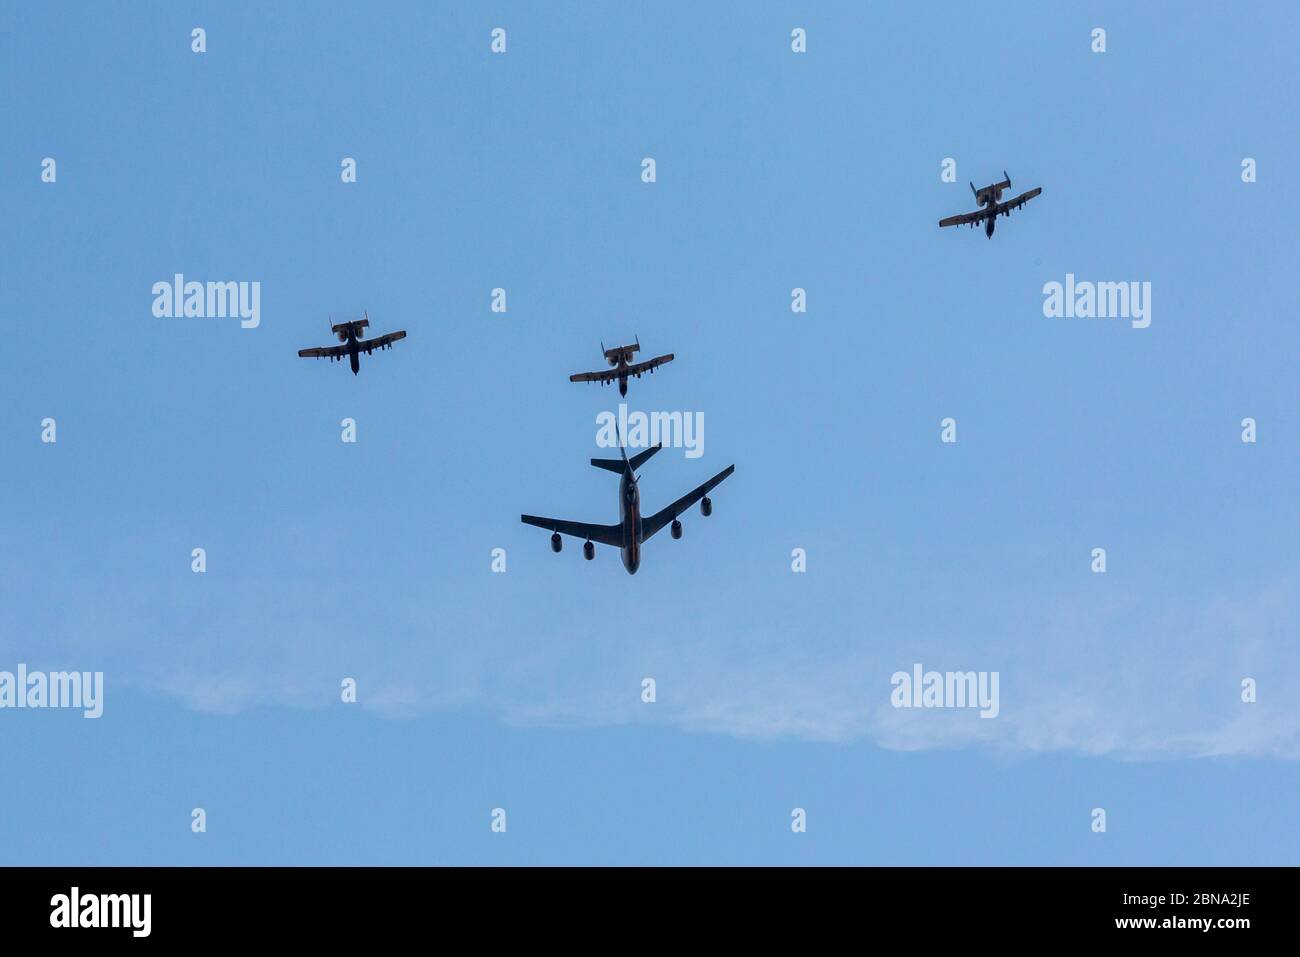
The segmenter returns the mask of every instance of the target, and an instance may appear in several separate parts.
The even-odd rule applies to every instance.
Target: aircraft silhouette
[[[975,212],[948,217],[939,221],[939,227],[967,224],[972,226],[981,221],[985,221],[985,231],[988,238],[993,236],[997,215],[1009,216],[1012,210],[1020,208],[1031,199],[1041,194],[1041,187],[1033,189],[1005,202],[1000,201],[1002,192],[1011,186],[1010,178],[1004,169],[1004,181],[990,185],[978,190],[970,183],[971,189],[978,205],[983,208]]]
[[[678,517],[699,500],[703,516],[712,514],[712,503],[707,494],[734,471],[733,464],[686,495],[647,518],[641,516],[638,479],[634,471],[662,448],[662,442],[628,459],[620,436],[619,440],[620,460],[592,458],[591,465],[620,475],[619,507],[620,522],[612,525],[596,525],[521,514],[523,523],[552,531],[551,548],[557,553],[562,550],[562,534],[584,539],[583,553],[586,560],[593,560],[595,552],[593,541],[620,548],[623,565],[629,574],[635,574],[640,566],[641,545],[670,522],[672,539],[681,539],[682,525]]]
[[[608,382],[617,379],[621,396],[626,396],[628,376],[638,378],[646,371],[652,372],[657,367],[673,360],[675,354],[668,354],[638,363],[629,363],[633,356],[640,349],[638,336],[634,344],[621,346],[606,350],[602,342],[601,347],[607,361],[612,368],[606,371],[579,373],[570,376],[570,382],[599,381],[603,385]]]
[[[368,313],[364,313],[362,319],[333,324],[331,328],[341,344],[336,346],[311,348],[299,350],[298,357],[329,358],[332,362],[348,357],[353,374],[359,373],[359,354],[363,352],[369,356],[375,348],[382,349],[391,348],[391,344],[404,338],[408,335],[404,330],[367,340],[359,338],[359,334],[369,325]]]

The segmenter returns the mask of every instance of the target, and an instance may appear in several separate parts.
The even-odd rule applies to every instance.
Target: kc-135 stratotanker
[[[627,459],[620,435],[619,443],[620,459],[591,459],[591,465],[620,475],[619,504],[621,521],[612,525],[597,525],[522,514],[521,522],[552,531],[551,548],[557,553],[562,550],[562,534],[584,539],[583,553],[585,559],[592,560],[595,554],[594,542],[619,548],[624,566],[629,574],[635,574],[641,563],[641,545],[669,523],[672,539],[681,539],[683,530],[679,516],[698,501],[705,517],[712,514],[712,503],[707,493],[734,472],[734,464],[668,506],[648,517],[641,516],[637,469],[662,448],[662,442]]]

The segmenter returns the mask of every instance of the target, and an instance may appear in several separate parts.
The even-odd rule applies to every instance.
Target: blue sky
[[[1300,15],[1281,4],[1214,10],[1171,4],[999,5],[991,22],[958,5],[642,5],[68,5],[9,9],[0,45],[6,135],[0,142],[1,279],[11,333],[0,355],[6,483],[0,522],[0,669],[103,670],[105,715],[0,709],[0,864],[471,863],[1296,864],[1300,739],[1297,556],[1294,276],[1297,188],[1286,167],[1300,147],[1292,116]],[[633,578],[608,548],[586,564],[574,542],[558,557],[520,512],[605,523],[616,519],[616,480],[592,467],[597,417],[617,394],[566,380],[631,335],[677,362],[630,388],[632,408],[703,413],[705,455],[666,450],[641,471],[644,506],[655,510],[734,461],[708,522],[692,510],[681,542],[657,536]],[[890,675],[913,666],[1001,674],[1001,714],[892,709]],[[153,317],[151,286],[180,272],[190,279],[260,281],[262,323]],[[1043,287],[1065,278],[1152,283],[1152,325],[1043,316]],[[328,321],[367,309],[375,332],[406,328],[409,339],[350,373],[294,354],[328,342]],[[986,238],[934,225],[1003,171],[1045,193]],[[490,54],[489,30],[507,29],[508,53]],[[940,419],[957,419],[958,443],[940,443]],[[343,676],[358,680],[357,704],[338,700]],[[507,809],[508,833],[490,833],[491,808]],[[206,809],[208,833],[190,833],[191,808]],[[790,52],[792,28],[808,30],[808,53]],[[508,313],[489,311],[492,288],[507,289]],[[1089,571],[1092,548],[1107,549],[1107,574]],[[808,833],[790,832],[793,807],[808,810]],[[342,418],[358,421],[357,444],[339,441]],[[342,158],[357,159],[358,182],[340,183]],[[808,312],[791,313],[791,288],[807,289]],[[58,420],[58,443],[39,441],[43,418]],[[207,53],[190,52],[192,27],[207,29]],[[1245,416],[1258,420],[1258,443],[1239,441]],[[207,573],[189,571],[193,547],[207,549]],[[1240,702],[1242,678],[1257,680],[1259,701]],[[1107,833],[1090,832],[1093,807],[1107,809]],[[808,572],[791,573],[791,549],[807,550]],[[57,160],[57,182],[41,183],[41,158]],[[1257,159],[1258,182],[1241,182],[1242,158]],[[491,573],[491,549],[506,549],[507,573]],[[658,701],[640,701],[643,677],[656,678]],[[940,182],[944,158],[957,159],[957,183]],[[1096,26],[1107,29],[1107,53],[1089,50]]]

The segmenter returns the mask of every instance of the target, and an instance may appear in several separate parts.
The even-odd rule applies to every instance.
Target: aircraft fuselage
[[[625,356],[620,356],[618,363],[617,370],[619,373],[618,382],[619,392],[621,397],[625,397],[627,393],[628,381],[626,370],[629,365]]]
[[[994,186],[990,186],[979,194],[983,199],[980,205],[985,208],[992,210],[996,207],[999,201],[1001,190]],[[996,220],[996,212],[986,217],[985,224],[985,229],[986,237],[991,238],[994,232]]]
[[[351,371],[356,375],[359,371],[359,354],[358,339],[350,327],[347,333],[347,340],[345,346],[349,360]]]
[[[639,488],[629,473],[625,471],[620,482],[620,521],[623,531],[624,546],[621,550],[621,557],[625,568],[629,574],[635,574],[639,568],[642,521],[639,509]]]

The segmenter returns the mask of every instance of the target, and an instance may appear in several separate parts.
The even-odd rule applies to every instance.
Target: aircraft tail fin
[[[621,459],[591,459],[591,465],[619,474],[628,474],[635,481],[635,469],[647,460],[662,447],[662,443],[636,454],[630,461],[627,456],[620,431],[615,423],[616,433],[618,437],[618,445]]]
[[[650,447],[635,455],[628,461],[628,467],[633,471],[637,470],[657,452],[663,447],[661,442],[654,446]]]
[[[600,459],[594,458],[590,460],[593,466],[621,475],[626,471],[634,472],[638,469],[656,453],[662,448],[662,443],[657,444],[638,453],[629,460],[624,452],[620,459]]]
[[[617,423],[615,424],[616,435],[618,439],[618,445],[623,464],[626,468],[628,465],[628,461],[621,433]]]

